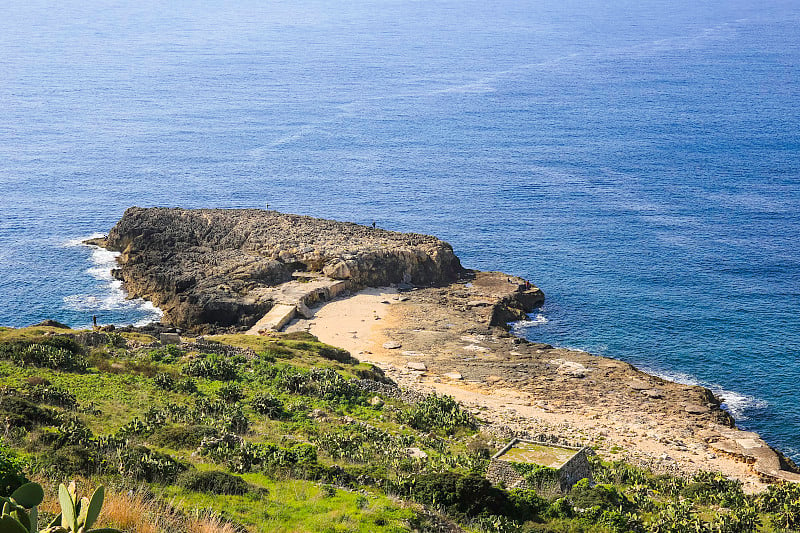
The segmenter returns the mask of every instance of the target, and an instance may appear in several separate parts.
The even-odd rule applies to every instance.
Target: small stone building
[[[487,479],[495,485],[501,484],[508,489],[519,488],[536,490],[541,493],[566,493],[581,479],[588,478],[591,482],[591,473],[586,448],[575,447],[549,443],[515,439],[492,457],[487,473]],[[535,471],[535,476],[525,475]],[[537,481],[530,481],[534,476]]]

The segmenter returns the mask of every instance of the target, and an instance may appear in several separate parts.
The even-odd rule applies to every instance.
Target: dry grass
[[[159,533],[158,520],[152,520],[158,517],[158,513],[154,515],[153,502],[146,500],[141,492],[129,493],[121,493],[109,491],[106,496],[99,521],[100,523],[116,527],[128,533]]]
[[[238,530],[230,524],[223,521],[216,517],[208,516],[204,517],[192,519],[188,521],[186,529],[187,533],[238,533]]]
[[[194,517],[187,517],[175,511],[173,507],[162,501],[154,499],[143,490],[124,491],[107,487],[101,513],[96,524],[99,527],[115,527],[127,533],[239,533],[235,527],[215,516],[205,515]],[[45,498],[39,509],[55,514],[60,512],[57,492],[59,484],[40,478],[34,479],[45,488]],[[77,480],[78,496],[90,496],[97,486],[94,481],[81,478]]]

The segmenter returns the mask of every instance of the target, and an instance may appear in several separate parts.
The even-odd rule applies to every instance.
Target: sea
[[[513,329],[529,339],[625,360],[653,374],[714,389],[743,428],[754,430],[789,456],[800,461],[800,5],[796,0],[535,0],[303,0],[171,0],[5,0],[0,7],[0,326],[26,326],[50,317],[76,327],[89,327],[94,314],[102,324],[147,323],[160,315],[147,301],[129,300],[111,275],[115,254],[80,244],[86,238],[107,233],[128,206],[237,207],[265,208],[436,235],[450,242],[466,267],[523,275],[546,292],[546,305]]]

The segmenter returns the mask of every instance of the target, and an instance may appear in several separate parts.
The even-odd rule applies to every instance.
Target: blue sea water
[[[495,1],[224,1],[6,0],[0,12],[0,325],[23,326],[51,317],[79,327],[91,324],[91,315],[119,324],[151,320],[158,313],[143,302],[127,301],[109,274],[114,256],[77,244],[81,239],[109,229],[128,206],[261,207],[434,234],[450,241],[467,267],[508,271],[531,279],[548,294],[544,308],[516,330],[532,339],[620,358],[651,372],[709,386],[721,393],[742,426],[756,430],[795,459],[800,459],[800,58],[800,7],[796,1],[579,0]]]

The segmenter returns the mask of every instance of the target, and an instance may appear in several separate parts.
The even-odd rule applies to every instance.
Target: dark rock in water
[[[70,327],[64,324],[54,320],[46,319],[39,323],[33,325],[32,327],[52,327],[62,329],[71,329]]]
[[[130,296],[149,299],[164,312],[164,321],[179,327],[201,329],[203,325],[247,327],[253,324],[274,306],[274,294],[258,290],[288,282],[296,271],[313,272],[334,280],[347,280],[351,287],[382,286],[404,282],[419,286],[446,283],[456,280],[463,270],[450,245],[432,236],[393,232],[360,225],[268,211],[207,209],[195,210],[133,207],[128,210],[106,238],[93,243],[121,252],[114,275],[123,282]]]

